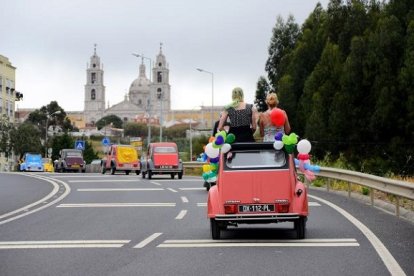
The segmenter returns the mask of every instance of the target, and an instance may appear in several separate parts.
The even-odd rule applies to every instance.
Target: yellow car
[[[44,173],[45,172],[54,172],[54,168],[51,158],[43,158]]]

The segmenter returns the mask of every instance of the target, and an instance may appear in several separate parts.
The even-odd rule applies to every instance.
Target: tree
[[[7,159],[9,157],[12,152],[12,142],[11,131],[13,130],[13,126],[6,114],[3,114],[0,118],[0,152],[4,153]]]
[[[65,132],[73,130],[73,127],[69,118],[66,117],[66,113],[63,108],[59,106],[59,104],[55,101],[51,101],[47,106],[43,106],[39,109],[37,109],[29,114],[28,118],[26,121],[38,126],[42,133],[46,133],[46,122],[48,122],[48,126],[60,126],[63,132]],[[47,119],[49,115],[49,121]]]
[[[87,164],[91,163],[91,161],[95,159],[99,159],[97,152],[95,152],[92,145],[89,141],[85,140],[85,148],[83,152],[83,156],[85,161]]]
[[[96,125],[98,129],[99,130],[106,126],[111,124],[114,128],[123,128],[123,123],[124,123],[121,118],[115,115],[108,115],[100,119],[96,122]]]
[[[256,107],[259,112],[262,112],[267,110],[267,106],[265,101],[266,99],[266,97],[269,92],[270,88],[268,83],[264,76],[261,76],[258,81],[257,84],[256,94],[254,104],[255,102]]]
[[[13,129],[11,132],[11,144],[16,154],[19,155],[19,159],[27,152],[42,153],[41,134],[39,128],[34,125],[27,122],[20,125],[17,129]]]
[[[146,124],[130,122],[127,122],[124,126],[124,134],[125,136],[136,137],[142,137],[147,136],[148,131],[148,127]]]

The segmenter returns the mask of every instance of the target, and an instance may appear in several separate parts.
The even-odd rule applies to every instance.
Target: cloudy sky
[[[297,23],[302,24],[320,1],[325,9],[329,0],[213,0],[207,1],[185,0],[50,0],[2,0],[0,14],[1,19],[0,30],[2,37],[0,43],[0,54],[8,58],[16,68],[16,89],[24,94],[24,101],[17,103],[17,108],[39,108],[55,99],[66,111],[82,111],[84,106],[84,86],[86,82],[86,66],[93,52],[94,44],[97,43],[97,52],[104,66],[104,84],[106,88],[106,100],[112,105],[122,101],[132,82],[138,75],[138,67],[141,61],[131,53],[142,54],[154,60],[159,51],[160,42],[163,42],[163,51],[169,64],[172,102],[172,109],[190,109],[202,105],[211,106],[211,75],[198,72],[197,67],[214,73],[214,105],[223,105],[229,103],[232,87],[241,86],[245,92],[245,101],[253,102],[258,78],[262,75],[266,76],[264,68],[268,55],[267,51],[275,22],[278,15],[286,19],[290,13],[294,16]],[[147,61],[147,74],[150,66]]]

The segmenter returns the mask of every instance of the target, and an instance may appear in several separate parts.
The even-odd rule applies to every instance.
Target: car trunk
[[[83,159],[80,157],[68,157],[64,160],[66,160],[66,164],[69,166],[78,165],[83,165]]]
[[[277,200],[284,200],[288,198],[289,202],[293,194],[292,185],[286,185],[286,183],[290,183],[291,177],[288,169],[276,170],[259,170],[258,171],[250,170],[225,171],[220,176],[220,183],[219,192],[223,203],[236,201],[242,204],[257,203],[273,203]]]
[[[163,153],[161,154],[154,153],[153,158],[154,166],[168,166],[177,167],[178,165],[178,157],[176,153],[170,154]]]

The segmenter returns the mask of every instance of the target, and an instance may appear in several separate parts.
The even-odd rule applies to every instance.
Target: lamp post
[[[48,150],[47,146],[48,132],[48,128],[49,118],[54,115],[62,113],[61,112],[61,110],[58,110],[50,114],[47,114],[46,117],[47,117],[46,121],[45,140],[45,159],[47,156],[47,150]]]
[[[212,95],[211,112],[211,125],[213,128],[214,124],[214,110],[213,112],[214,104],[214,73],[212,72],[210,72],[200,68],[196,68],[199,72],[203,72],[211,75],[212,79]]]
[[[157,96],[160,101],[160,134],[159,141],[162,142],[162,132],[163,116],[163,93],[161,89],[158,89],[157,94]]]
[[[151,124],[150,126],[151,118],[151,96],[149,100],[147,103],[147,109],[149,116],[147,125],[148,129],[148,146],[151,142]],[[132,53],[133,56],[140,57],[143,59],[145,59],[149,60],[150,64],[150,70],[149,74],[150,78],[150,83],[152,83],[152,59],[147,57],[142,54],[141,55],[134,53]]]

